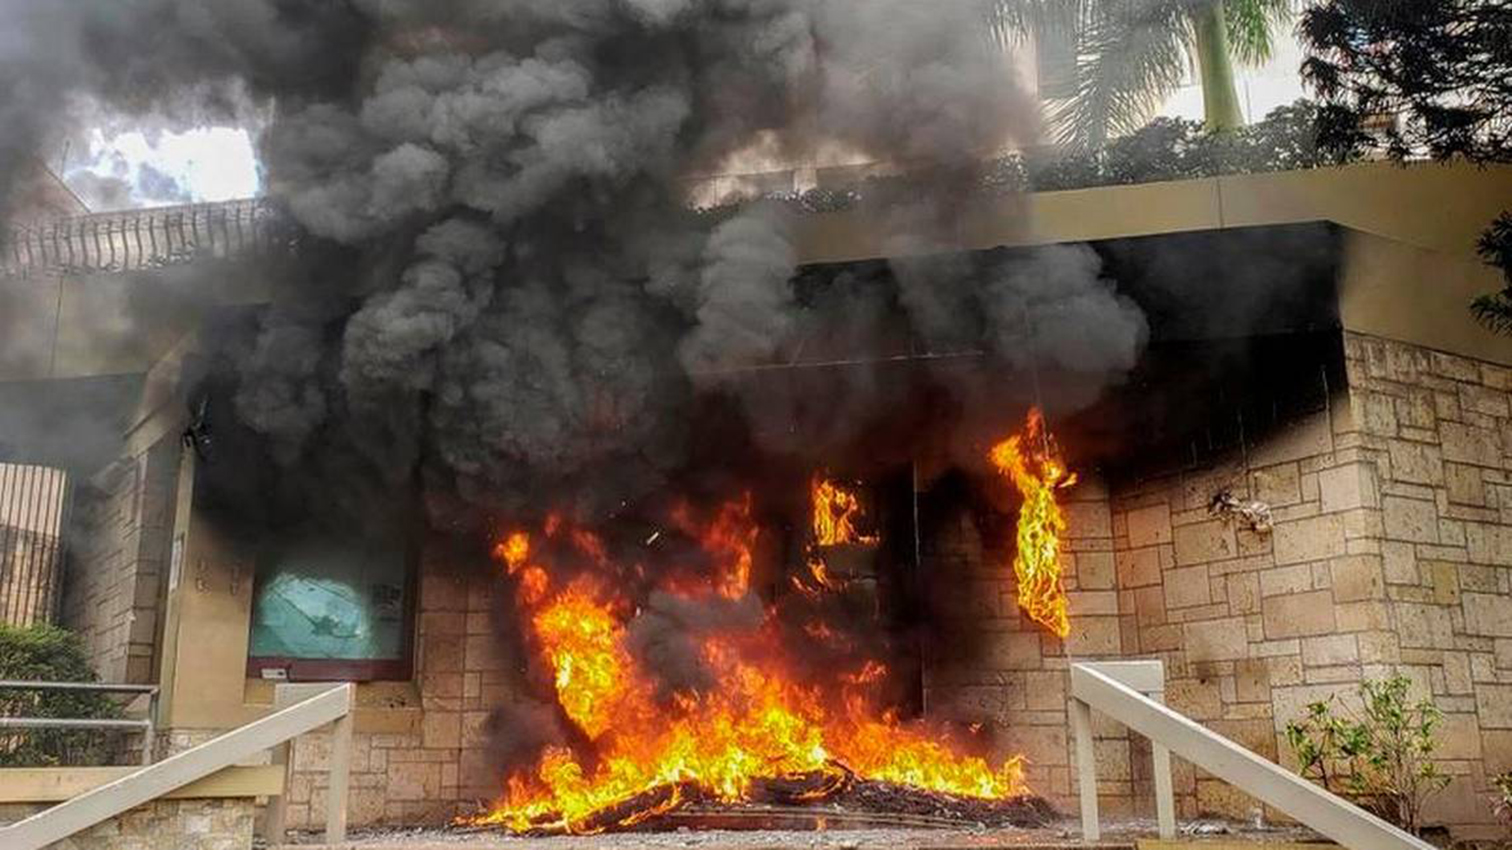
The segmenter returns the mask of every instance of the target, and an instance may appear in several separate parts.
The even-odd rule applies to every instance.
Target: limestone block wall
[[[1512,369],[1372,336],[1350,333],[1345,340],[1352,403],[1358,420],[1361,456],[1381,495],[1372,518],[1379,531],[1380,584],[1369,588],[1391,626],[1395,641],[1382,643],[1379,664],[1402,670],[1447,714],[1440,755],[1455,778],[1450,788],[1434,802],[1432,816],[1472,831],[1496,833],[1489,807],[1488,776],[1512,769],[1512,395]]]
[[[1189,469],[1112,485],[1111,507],[1123,649],[1127,655],[1165,660],[1171,705],[1267,757],[1290,765],[1282,730],[1311,701],[1335,697],[1351,709],[1360,680],[1403,672],[1446,713],[1437,757],[1453,784],[1430,805],[1429,818],[1467,836],[1494,833],[1487,777],[1512,768],[1512,539],[1512,370],[1379,338],[1346,333],[1344,349],[1349,386],[1337,391],[1328,409],[1259,439],[1245,449]],[[1177,761],[1179,812],[1250,818],[1258,804]],[[1223,489],[1272,504],[1276,528],[1264,535],[1208,515],[1207,502]],[[1133,767],[1144,764],[1137,741]]]
[[[180,446],[174,436],[167,436],[135,455],[124,459],[96,477],[88,491],[79,493],[71,535],[63,605],[63,625],[79,634],[102,681],[141,683],[153,681],[154,655],[158,638],[161,590],[168,572]]]
[[[998,751],[1025,755],[1028,785],[1063,811],[1074,812],[1074,742],[1068,739],[1068,659],[1117,658],[1126,652],[1116,584],[1113,529],[1107,491],[1094,476],[1088,476],[1063,499],[1070,532],[1065,540],[1065,577],[1072,613],[1072,634],[1063,641],[1023,615],[1018,606],[1012,564],[1012,515],[1000,520],[1009,526],[1003,543],[994,544],[966,509],[923,538],[925,579],[942,594],[940,634],[926,649],[924,680],[926,713],[934,717],[990,724]],[[1129,734],[1114,724],[1098,721],[1095,730],[1100,789],[1105,808],[1112,813],[1129,812],[1138,805]]]
[[[1487,777],[1512,765],[1512,370],[1372,337],[1347,334],[1344,347],[1348,379],[1323,410],[1251,440],[1248,446],[1182,470],[1104,485],[1094,478],[1068,492],[1067,580],[1074,633],[1063,642],[1019,614],[1007,537],[986,533],[967,509],[923,538],[925,579],[952,578],[924,664],[925,711],[936,717],[989,722],[1000,750],[1025,754],[1031,786],[1067,812],[1074,812],[1073,744],[1066,733],[1066,669],[1069,659],[1157,657],[1166,662],[1171,705],[1266,757],[1290,764],[1281,733],[1309,702],[1336,696],[1349,708],[1360,680],[1402,671],[1447,714],[1438,757],[1454,783],[1430,808],[1429,818],[1469,837],[1494,833]],[[417,673],[402,706],[360,710],[352,814],[354,824],[435,822],[498,795],[497,756],[487,749],[494,710],[512,701],[520,662],[501,653],[495,617],[505,610],[496,575],[463,576],[436,555],[423,568]],[[1101,720],[1096,729],[1101,797],[1109,812],[1151,812],[1146,743]],[[1178,760],[1175,764],[1180,816],[1280,817]],[[291,817],[297,826],[319,826],[326,745],[316,736],[298,748]],[[1272,505],[1275,529],[1265,534],[1208,514],[1208,501],[1221,489]]]
[[[428,551],[421,565],[415,681],[389,687],[389,699],[366,697],[360,688],[353,758],[349,817],[352,825],[440,824],[496,799],[503,789],[488,727],[497,708],[511,702],[517,692],[518,661],[502,652],[496,615],[506,611],[499,577],[481,569],[471,576],[455,568],[441,551]],[[296,829],[323,825],[330,743],[327,735],[317,733],[301,739],[294,748],[295,775],[290,790],[289,824]]]
[[[1340,396],[1328,408],[1227,457],[1191,470],[1116,485],[1112,500],[1116,567],[1127,654],[1165,661],[1169,705],[1273,761],[1282,757],[1281,731],[1306,703],[1350,688],[1361,679],[1362,665],[1386,658],[1389,629],[1379,590],[1381,583],[1369,512],[1375,501],[1353,440],[1347,398]],[[1179,816],[1219,815],[1251,820],[1259,805],[1177,759],[1175,766]],[[1268,534],[1208,512],[1213,495],[1222,491],[1267,502],[1272,508],[1275,528]]]
[[[249,850],[253,845],[255,805],[252,798],[158,800],[132,810],[52,845],[55,850],[158,850],[169,847],[179,850]],[[16,822],[47,807],[42,805],[0,804],[0,824]]]

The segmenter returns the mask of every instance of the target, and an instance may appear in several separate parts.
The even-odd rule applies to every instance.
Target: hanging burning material
[[[1024,498],[1017,523],[1016,552],[1013,565],[1018,584],[1018,603],[1028,616],[1061,637],[1069,636],[1070,630],[1067,603],[1062,577],[1061,538],[1067,527],[1055,491],[1074,485],[1077,477],[1066,468],[1052,437],[1046,432],[1041,410],[1035,408],[1030,411],[1024,431],[998,444],[991,450],[990,459],[996,469],[1011,480]]]

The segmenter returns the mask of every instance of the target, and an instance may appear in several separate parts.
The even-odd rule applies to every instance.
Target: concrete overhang
[[[983,250],[996,247],[1080,242],[1237,228],[1327,222],[1429,250],[1469,256],[1479,235],[1496,215],[1512,206],[1512,166],[1366,163],[1338,167],[1091,188],[961,201],[950,229],[926,241],[900,229],[914,222],[892,210],[858,210],[805,216],[797,229],[798,253],[803,263],[844,262],[898,256],[899,251]]]
[[[948,227],[922,233],[920,218],[905,208],[862,208],[797,216],[793,232],[800,264],[833,263],[1012,246],[1095,241],[1316,222],[1333,223],[1348,232],[1342,312],[1345,327],[1500,362],[1512,362],[1512,346],[1475,326],[1464,308],[1471,296],[1500,288],[1500,277],[1474,257],[1475,241],[1494,217],[1512,205],[1512,166],[1366,163],[1343,167],[964,199],[950,210]],[[8,323],[25,337],[0,341],[0,380],[27,380],[144,372],[195,326],[192,314],[172,310],[157,323],[122,322],[122,309],[139,277],[95,273],[87,277],[41,276],[0,281],[0,309],[25,312],[22,321]],[[213,291],[225,276],[224,267],[206,272],[205,288]],[[246,293],[222,286],[224,303],[246,303]],[[233,249],[218,262],[235,261]]]

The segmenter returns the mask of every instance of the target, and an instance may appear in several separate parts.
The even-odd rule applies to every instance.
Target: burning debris
[[[547,747],[533,773],[513,776],[498,808],[473,821],[521,831],[590,831],[628,827],[696,800],[749,801],[755,782],[789,782],[808,787],[803,799],[830,799],[856,777],[957,797],[1008,801],[1025,793],[1020,760],[1013,757],[995,765],[959,750],[921,726],[904,723],[871,703],[868,688],[880,667],[874,665],[845,678],[839,693],[823,693],[784,672],[784,647],[772,645],[775,632],[764,618],[756,628],[713,633],[699,646],[699,660],[714,683],[709,689],[674,694],[669,704],[659,699],[654,677],[629,650],[626,630],[636,615],[630,603],[596,575],[584,574],[562,586],[539,587],[531,576],[545,574],[526,536],[515,532],[499,547],[507,569],[520,579],[522,603],[535,647],[551,673],[556,702],[594,756],[590,759],[568,747]],[[702,589],[684,581],[682,589],[665,591],[692,601],[721,594],[747,553],[711,551],[715,568]],[[579,557],[596,555],[589,536],[568,534],[563,542]]]
[[[856,524],[862,517],[860,500],[854,490],[827,478],[815,477],[811,485],[811,493],[814,545],[820,547],[847,545],[875,545],[879,538],[873,534],[865,534],[857,530]]]
[[[681,564],[655,568],[619,559],[613,546],[594,533],[551,517],[538,532],[508,532],[494,552],[516,584],[516,598],[530,644],[550,680],[552,700],[573,731],[568,740],[543,747],[534,765],[511,776],[498,806],[468,822],[520,832],[587,832],[631,828],[690,806],[827,803],[924,809],[977,821],[1030,823],[1044,807],[1028,800],[1019,757],[992,760],[973,753],[973,742],[943,727],[904,721],[879,698],[889,668],[880,658],[859,658],[852,667],[805,677],[801,658],[834,638],[843,625],[812,621],[802,631],[816,646],[793,644],[774,606],[746,618],[736,612],[758,604],[750,591],[755,549],[761,533],[749,494],[701,514],[683,503],[673,507],[667,550],[685,549]],[[1053,492],[1071,481],[1035,411],[1025,432],[999,445],[993,457],[1027,491],[1019,535],[1033,544],[1019,570],[1021,584],[1033,580],[1035,612],[1057,628],[1067,626],[1063,593],[1058,598],[1058,534],[1065,529]],[[834,586],[822,555],[839,547],[876,547],[881,537],[857,528],[864,517],[855,491],[818,476],[810,485],[812,538],[805,554],[813,583],[798,586],[816,596]],[[676,632],[690,646],[648,657],[643,625],[680,609],[685,625]],[[695,665],[699,673],[670,691],[665,686],[667,663]],[[647,556],[642,535],[630,537],[630,559]]]
[[[1017,580],[1019,605],[1029,617],[1063,638],[1070,634],[1067,601],[1062,580],[1060,539],[1067,526],[1056,497],[1056,491],[1076,484],[1076,475],[1068,470],[1051,435],[1046,431],[1041,411],[1036,408],[1030,411],[1025,430],[994,447],[991,453],[992,464],[1017,487],[1024,499],[1018,518],[1014,570]]]

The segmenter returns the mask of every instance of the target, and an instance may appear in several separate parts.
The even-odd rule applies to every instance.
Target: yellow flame
[[[960,752],[922,726],[903,723],[891,714],[873,710],[864,692],[885,677],[886,667],[873,660],[835,678],[841,695],[803,686],[784,672],[781,653],[768,643],[778,634],[773,628],[706,638],[699,651],[714,685],[659,700],[654,679],[628,650],[625,620],[629,607],[593,578],[582,577],[547,598],[523,599],[537,652],[553,673],[554,694],[566,717],[592,742],[590,755],[565,747],[547,748],[533,770],[510,777],[503,797],[491,811],[472,822],[521,830],[588,832],[628,826],[682,803],[681,783],[692,783],[708,796],[727,801],[744,799],[757,779],[803,775],[829,777],[813,793],[821,797],[841,785],[847,769],[859,776],[957,795],[1002,799],[1025,793],[1021,759],[1014,757],[993,765],[984,758]],[[733,569],[710,576],[707,591],[725,595],[734,590],[752,541],[749,499],[717,514],[701,539],[710,555],[734,560]],[[520,550],[509,538],[497,551],[501,560]],[[521,564],[531,558],[526,537]]]
[[[1018,584],[1017,602],[1031,619],[1045,626],[1058,636],[1065,637],[1071,633],[1060,560],[1061,538],[1066,529],[1066,522],[1056,499],[1056,490],[1074,484],[1075,476],[1069,472],[1044,428],[1043,416],[1038,409],[1031,409],[1024,433],[1011,437],[995,446],[990,453],[991,462],[1001,473],[1010,478],[1023,497],[1017,525],[1017,547],[1013,565]]]
[[[849,544],[876,545],[879,538],[874,535],[864,535],[856,529],[856,522],[862,518],[861,503],[855,492],[831,480],[815,477],[811,482],[812,525],[815,546],[831,546]]]

